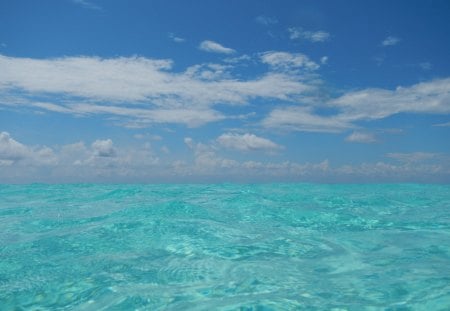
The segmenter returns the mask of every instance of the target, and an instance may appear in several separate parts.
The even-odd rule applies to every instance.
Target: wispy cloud
[[[276,18],[263,15],[260,15],[255,18],[255,20],[256,22],[262,25],[269,26],[269,25],[273,25],[278,23],[278,20]]]
[[[423,63],[419,63],[419,67],[424,70],[431,70],[433,66],[432,65],[430,62],[421,62]]]
[[[439,127],[450,127],[450,121],[448,122],[436,124],[432,125],[434,126]]]
[[[381,119],[399,113],[415,113],[438,114],[445,114],[450,113],[450,107],[448,103],[450,100],[450,78],[445,79],[440,79],[416,84],[409,87],[398,87],[394,90],[378,89],[366,89],[347,93],[340,97],[330,101],[329,104],[341,110],[342,117],[350,121],[365,120],[372,120]]]
[[[345,120],[338,115],[336,116],[322,116],[314,112],[313,108],[303,107],[280,107],[271,111],[267,117],[263,119],[262,126],[268,128],[276,128],[289,131],[321,132],[337,133],[355,126]]]
[[[234,57],[228,57],[223,60],[225,63],[236,64],[244,64],[249,62],[253,60],[249,55],[245,54],[243,55],[242,55]]]
[[[371,134],[372,133],[360,132],[355,132],[357,131],[353,132],[348,136],[347,136],[345,140],[349,142],[360,143],[372,143],[376,142],[376,140],[375,135]]]
[[[321,31],[311,31],[300,28],[290,27],[292,28],[288,28],[289,36],[290,40],[296,40],[298,39],[305,40],[313,42],[324,42],[330,39],[330,35],[328,32],[320,30]]]
[[[318,107],[328,107],[334,109],[334,113],[323,115],[316,111],[317,104],[307,107],[295,107],[289,106],[276,108],[261,122],[264,127],[285,129],[283,130],[330,132],[341,132],[347,129],[356,127],[357,123],[381,119],[400,113],[431,114],[450,114],[450,107],[448,103],[450,99],[450,78],[420,83],[407,87],[399,87],[394,90],[378,89],[366,89],[346,93],[340,97],[328,100],[325,104],[319,104]],[[361,135],[356,135],[354,139]]]
[[[268,65],[267,69],[257,77],[245,79],[235,73],[232,63],[194,65],[181,72],[172,70],[173,64],[171,60],[152,59],[140,57],[117,58],[81,57],[68,57],[53,59],[37,59],[0,56],[0,104],[11,109],[29,109],[85,116],[92,115],[112,115],[120,119],[117,123],[128,127],[141,128],[156,123],[178,123],[193,127],[230,118],[237,119],[242,116],[232,109],[218,109],[217,105],[248,105],[259,99],[271,102],[276,101],[278,105],[265,115],[257,115],[259,125],[268,128],[299,131],[339,132],[357,127],[363,122],[385,118],[398,113],[437,114],[450,114],[450,78],[433,80],[391,90],[370,88],[347,92],[338,97],[331,97],[322,86],[318,71],[319,65],[304,54],[270,51],[258,55],[253,61]],[[324,108],[330,110],[324,114]]]
[[[227,71],[230,65],[208,64],[194,65],[181,72],[172,72],[172,60],[159,60],[137,57],[104,59],[96,57],[72,57],[53,59],[35,59],[0,56],[0,104],[20,108],[26,106],[36,109],[79,115],[104,114],[111,114],[122,118],[125,124],[132,124],[136,127],[147,126],[152,123],[179,123],[196,126],[237,116],[223,114],[214,109],[215,104],[244,105],[256,98],[277,99],[281,101],[296,101],[299,97],[314,91],[317,86],[308,83],[308,79],[299,73],[278,71],[275,67],[254,79],[238,79]]]
[[[381,44],[383,45],[381,46],[392,46],[398,44],[401,40],[400,38],[392,36],[389,36],[383,40]]]
[[[201,42],[199,46],[199,49],[203,50],[203,51],[215,53],[227,54],[231,54],[236,52],[234,49],[228,48],[216,42],[208,40],[204,40],[206,41]]]
[[[90,1],[84,0],[70,0],[74,3],[83,7],[87,9],[98,10],[102,10],[102,8],[98,5]]]
[[[436,153],[422,152],[413,152],[409,153],[390,153],[386,154],[386,157],[394,159],[401,162],[412,163],[422,162],[428,160],[433,159],[439,156],[440,155]]]
[[[170,33],[168,35],[169,39],[170,39],[174,42],[178,43],[182,43],[186,41],[186,39],[180,37],[175,35],[176,34]]]

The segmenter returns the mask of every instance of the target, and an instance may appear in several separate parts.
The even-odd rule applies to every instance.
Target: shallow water
[[[218,185],[84,185],[0,185],[0,310],[293,310],[297,309],[376,310],[450,310],[450,185],[316,185],[312,184]]]

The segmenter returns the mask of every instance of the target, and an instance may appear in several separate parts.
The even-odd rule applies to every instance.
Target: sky
[[[194,182],[321,182],[326,183],[417,182],[450,183],[450,2],[446,0],[288,1],[247,0],[184,1],[164,0],[0,0],[0,183],[123,182],[139,183]]]

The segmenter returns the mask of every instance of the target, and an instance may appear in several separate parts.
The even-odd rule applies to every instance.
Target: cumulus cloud
[[[97,140],[90,145],[80,142],[51,148],[44,146],[30,146],[17,141],[5,132],[0,132],[0,163],[2,174],[0,174],[0,182],[38,182],[42,181],[49,182],[80,182],[137,180],[142,177],[148,177],[150,172],[159,164],[159,157],[151,150],[149,145],[145,145],[139,148],[116,148],[111,139]],[[161,167],[159,173],[162,174],[163,168]]]
[[[0,132],[0,163],[1,169],[0,182],[97,182],[106,181],[110,182],[189,181],[197,180],[212,181],[259,181],[263,180],[324,181],[366,180],[371,181],[448,181],[450,174],[450,162],[447,155],[423,152],[403,153],[390,153],[385,156],[396,161],[389,163],[380,161],[371,163],[351,164],[334,167],[327,159],[314,162],[299,163],[290,161],[270,162],[251,160],[243,161],[225,157],[219,153],[218,140],[208,144],[195,141],[191,138],[185,138],[185,142],[189,147],[193,157],[184,155],[182,160],[160,159],[147,143],[138,148],[115,146],[111,139],[97,140],[88,145],[82,142],[52,148],[26,145],[14,139],[7,132]],[[245,150],[255,148],[272,148],[274,143],[269,140],[252,135],[225,134],[221,136],[225,144]],[[169,151],[164,148],[160,151],[164,154]]]
[[[0,166],[11,165],[18,163],[22,165],[36,164],[41,165],[45,165],[55,163],[56,159],[54,153],[52,149],[47,147],[30,147],[23,144],[19,142],[12,138],[8,132],[0,132]]]
[[[97,140],[92,143],[92,147],[96,156],[103,157],[113,157],[116,155],[116,151],[114,147],[113,148],[113,143],[111,139],[107,139],[105,140]]]
[[[361,132],[357,132],[355,131],[348,135],[345,140],[349,142],[364,143],[371,143],[376,142],[376,139],[374,135],[370,133]]]
[[[313,42],[324,42],[330,39],[330,35],[328,32],[322,31],[310,31],[300,28],[290,27],[292,28],[288,28],[289,36],[291,40],[301,39]]]
[[[225,133],[217,138],[217,142],[225,148],[234,149],[242,151],[257,150],[274,150],[281,149],[282,147],[268,139],[256,136],[257,135],[247,133],[242,135],[238,134],[230,133]]]
[[[381,44],[383,45],[381,46],[392,46],[398,44],[400,41],[400,39],[396,37],[392,36],[389,36],[383,40]]]
[[[6,163],[10,163],[26,158],[29,154],[29,150],[22,144],[11,138],[10,134],[6,132],[0,132],[0,160]]]
[[[215,53],[227,54],[231,54],[236,52],[234,49],[228,48],[216,42],[210,40],[206,40],[202,42],[201,42],[199,46],[199,49],[203,50],[203,51]]]

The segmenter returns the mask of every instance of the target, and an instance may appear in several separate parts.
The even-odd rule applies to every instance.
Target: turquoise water
[[[239,185],[215,185],[0,185],[0,310],[317,310],[450,310],[450,185],[329,185],[295,184]]]

